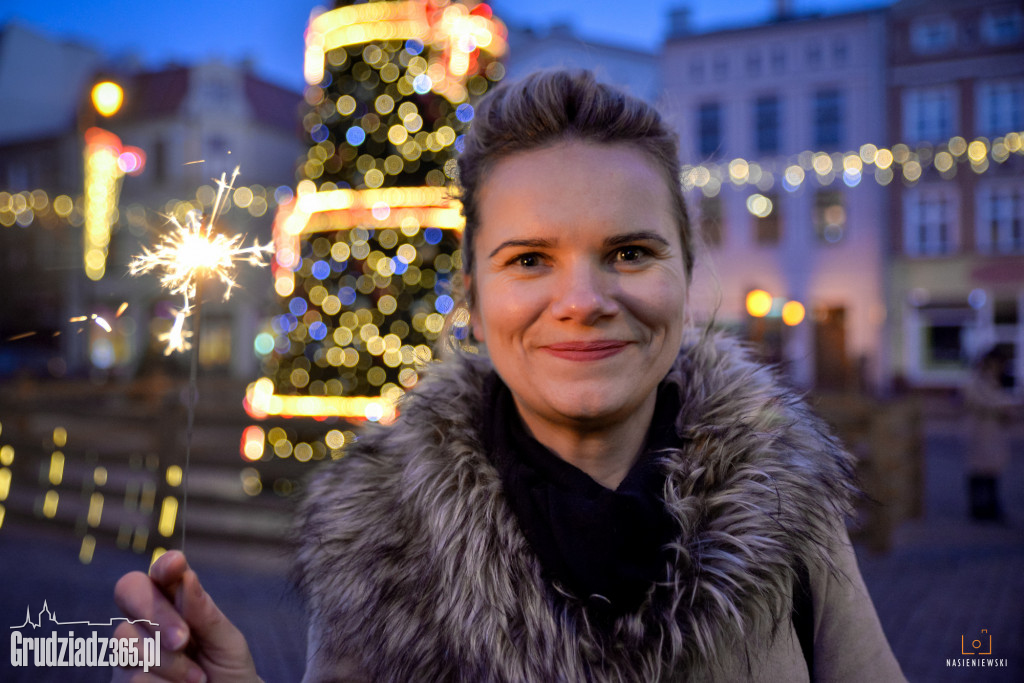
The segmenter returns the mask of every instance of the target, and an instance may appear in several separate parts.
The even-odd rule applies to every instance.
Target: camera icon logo
[[[987,634],[987,651],[982,651],[986,646],[986,636],[982,635],[977,638],[972,639],[969,644],[972,649],[971,652],[967,650],[968,644],[964,635],[961,636],[962,644],[962,654],[967,655],[991,655],[993,650],[992,647],[992,636],[988,633],[987,629],[982,629],[981,634]]]

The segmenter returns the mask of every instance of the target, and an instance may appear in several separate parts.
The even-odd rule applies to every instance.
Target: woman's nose
[[[556,289],[552,294],[551,313],[559,320],[570,320],[587,325],[592,325],[602,318],[614,315],[618,310],[618,305],[613,295],[613,274],[602,272],[598,266],[587,264],[580,264],[574,267],[566,269],[561,278],[556,278],[553,284]]]

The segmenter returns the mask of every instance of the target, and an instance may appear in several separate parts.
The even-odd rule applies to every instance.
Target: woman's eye
[[[526,253],[515,256],[512,260],[510,264],[528,268],[535,267],[541,265],[541,259],[539,254],[533,253]]]
[[[619,262],[632,262],[639,261],[650,253],[645,248],[637,246],[629,246],[618,249],[615,253],[614,259]]]

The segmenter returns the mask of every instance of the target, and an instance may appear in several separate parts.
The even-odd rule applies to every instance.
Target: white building
[[[585,39],[575,34],[569,24],[556,24],[547,29],[538,29],[509,26],[509,53],[506,63],[508,77],[513,79],[522,77],[536,70],[561,68],[591,70],[598,80],[620,88],[650,102],[656,101],[659,91],[659,59],[656,53]]]
[[[185,207],[209,210],[215,177],[242,168],[235,187],[246,189],[230,197],[220,227],[226,231],[248,234],[247,242],[269,243],[278,187],[284,187],[282,200],[291,196],[296,167],[307,151],[300,124],[302,96],[263,80],[243,64],[208,63],[141,71],[134,64],[110,63],[94,50],[50,39],[29,29],[11,24],[0,30],[0,267],[0,337],[31,335],[17,345],[7,344],[0,350],[0,376],[25,371],[61,375],[86,369],[129,375],[152,348],[154,335],[170,326],[169,307],[181,303],[158,287],[158,277],[127,278],[128,262],[168,227],[166,214],[182,216]],[[146,164],[141,173],[123,177],[103,276],[97,283],[86,278],[83,267],[83,134],[88,126],[99,126],[145,152]],[[210,285],[209,305],[203,307],[203,368],[251,378],[258,370],[253,341],[274,302],[269,271],[239,267],[239,284],[228,304],[220,303],[221,286]],[[88,97],[93,83],[110,79],[124,87],[124,105],[112,118],[101,118],[92,108]],[[110,334],[96,326],[68,322],[94,313],[112,320]],[[65,195],[74,206],[61,212],[54,200]],[[121,316],[114,317],[122,302],[130,304]]]
[[[276,189],[294,187],[296,166],[306,152],[300,125],[300,95],[260,79],[245,66],[213,61],[193,66],[178,66],[127,75],[122,79],[126,105],[114,118],[98,122],[119,136],[124,144],[141,148],[146,153],[146,169],[137,177],[125,176],[121,197],[121,226],[112,238],[109,259],[113,273],[98,283],[97,294],[102,300],[134,302],[138,317],[134,344],[123,353],[135,360],[145,351],[150,330],[149,315],[164,319],[160,324],[169,325],[166,303],[153,308],[154,303],[171,298],[159,292],[157,276],[127,279],[122,276],[127,263],[162,230],[169,228],[161,212],[184,220],[184,202],[208,213],[216,190],[215,179],[241,169],[234,187],[248,189],[230,196],[217,226],[227,234],[247,234],[246,244],[270,242]],[[255,269],[243,264],[237,269],[239,285],[228,302],[221,301],[222,284],[210,283],[203,310],[201,355],[208,367],[226,369],[235,377],[252,377],[258,370],[252,343],[273,302],[269,268]]]
[[[784,17],[765,24],[703,33],[688,32],[684,13],[674,13],[672,30],[663,48],[661,67],[663,89],[660,105],[680,135],[682,162],[698,168],[687,179],[695,225],[700,224],[708,249],[700,256],[693,303],[706,313],[718,296],[717,323],[743,330],[772,349],[769,355],[784,362],[791,377],[800,385],[834,389],[880,385],[884,365],[883,220],[884,193],[858,155],[862,145],[885,140],[885,15],[877,10],[830,16]],[[757,288],[773,296],[772,313],[756,320],[746,313],[746,295]],[[796,326],[785,326],[778,317],[781,305],[794,300],[805,306],[806,317]]]

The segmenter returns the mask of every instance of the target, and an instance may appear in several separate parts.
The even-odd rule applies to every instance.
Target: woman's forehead
[[[478,202],[480,224],[476,240],[504,239],[508,233],[547,228],[556,230],[581,227],[630,226],[665,223],[674,231],[673,205],[666,181],[643,152],[625,145],[610,145],[574,141],[519,153],[499,161],[491,170],[480,191]]]

